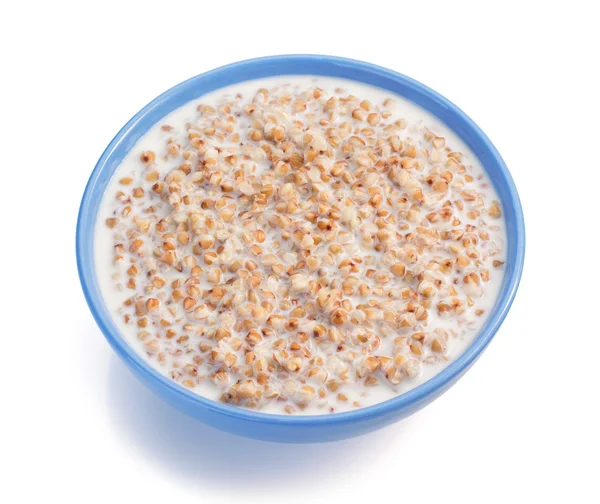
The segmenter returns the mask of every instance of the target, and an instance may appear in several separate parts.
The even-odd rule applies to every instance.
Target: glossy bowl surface
[[[259,58],[231,64],[194,77],[170,89],[148,104],[127,123],[106,148],[91,175],[82,199],[77,226],[76,242],[77,264],[84,295],[98,325],[113,349],[138,378],[162,398],[199,420],[220,429],[248,437],[281,442],[312,442],[336,440],[355,436],[381,427],[408,416],[437,398],[456,382],[471,366],[490,342],[502,323],[515,297],[524,264],[525,232],[522,210],[518,194],[508,169],[492,143],[474,122],[456,106],[431,89],[406,76],[378,66],[358,61],[328,56],[310,55],[292,55]],[[351,412],[314,416],[289,416],[266,414],[238,408],[210,400],[193,393],[160,374],[121,337],[104,304],[96,278],[94,263],[94,227],[101,199],[111,177],[127,153],[152,126],[173,110],[211,91],[239,82],[272,76],[305,74],[349,79],[379,87],[409,99],[435,115],[459,135],[477,156],[491,179],[502,202],[507,231],[507,256],[504,281],[497,301],[483,329],[463,354],[435,377],[412,390],[385,402]]]

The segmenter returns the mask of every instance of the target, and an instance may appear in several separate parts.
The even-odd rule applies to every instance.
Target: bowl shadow
[[[173,475],[203,487],[229,485],[229,490],[244,492],[253,487],[265,490],[265,475],[268,475],[270,489],[276,490],[284,487],[291,491],[295,485],[306,488],[307,482],[312,486],[318,486],[321,482],[328,484],[339,475],[343,480],[366,464],[377,463],[380,454],[386,450],[386,438],[399,436],[406,431],[409,419],[357,438],[321,444],[290,444],[259,441],[230,434],[205,425],[171,406],[142,385],[116,356],[112,356],[110,363],[108,391],[109,410],[118,433],[146,460]],[[321,478],[314,478],[315,474],[327,475]]]

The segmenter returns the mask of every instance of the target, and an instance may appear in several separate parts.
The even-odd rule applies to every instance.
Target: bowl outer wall
[[[212,426],[244,436],[274,441],[295,442],[331,441],[355,436],[378,428],[410,415],[438,397],[457,381],[470,367],[489,343],[507,314],[516,293],[523,269],[525,245],[525,232],[522,208],[513,180],[500,155],[487,137],[471,119],[453,104],[434,91],[406,76],[371,64],[337,57],[310,55],[292,55],[261,58],[234,63],[192,78],[163,93],[134,116],[113,139],[100,158],[88,182],[80,207],[76,239],[77,264],[83,291],[96,322],[115,351],[139,379],[161,397],[192,416]],[[459,135],[479,159],[491,180],[502,202],[507,234],[507,256],[504,279],[498,299],[484,327],[463,354],[436,376],[412,390],[382,403],[347,413],[313,416],[289,416],[265,414],[234,407],[209,400],[191,392],[162,375],[131,348],[120,335],[104,305],[95,276],[94,259],[94,229],[98,208],[111,177],[127,153],[152,126],[173,110],[213,90],[244,81],[279,75],[313,75],[348,79],[382,88],[411,100],[436,116]]]

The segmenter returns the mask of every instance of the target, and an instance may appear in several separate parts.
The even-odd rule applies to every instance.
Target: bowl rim
[[[525,230],[522,206],[513,180],[501,156],[483,131],[459,108],[440,94],[417,81],[402,74],[377,65],[356,60],[324,55],[293,54],[261,57],[237,62],[194,76],[167,90],[145,106],[127,122],[115,136],[101,155],[87,183],[79,209],[76,233],[76,255],[78,272],[84,296],[98,326],[115,352],[139,374],[144,375],[167,389],[172,396],[219,414],[255,423],[278,425],[336,425],[366,420],[410,408],[444,390],[462,375],[479,356],[494,336],[508,313],[516,294],[522,274],[525,251]],[[505,183],[515,218],[514,233],[510,238],[515,240],[516,255],[511,277],[503,282],[494,311],[473,341],[458,358],[433,377],[414,388],[386,401],[347,412],[312,415],[288,415],[263,413],[225,404],[206,398],[188,390],[165,376],[154,368],[111,326],[112,318],[105,308],[100,292],[94,289],[96,273],[94,264],[89,265],[85,259],[91,253],[93,258],[94,229],[99,205],[92,204],[91,195],[103,171],[108,165],[115,150],[134,130],[155,108],[174,96],[207,79],[221,74],[242,73],[263,64],[288,64],[301,61],[347,67],[383,77],[439,103],[465,124],[494,160]],[[238,83],[261,77],[242,77]],[[152,120],[146,131],[159,121]],[[294,75],[290,71],[279,75]],[[311,75],[304,71],[296,74]],[[90,217],[94,225],[88,226]],[[464,139],[459,132],[448,126]]]

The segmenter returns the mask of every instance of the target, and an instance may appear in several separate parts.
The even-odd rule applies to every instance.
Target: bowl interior
[[[76,242],[78,267],[83,290],[96,322],[115,351],[139,372],[146,373],[176,394],[183,395],[209,409],[257,421],[297,423],[315,421],[333,422],[379,414],[385,410],[397,410],[417,403],[460,375],[481,353],[498,329],[511,305],[518,286],[523,266],[525,242],[523,215],[518,195],[510,174],[495,147],[474,122],[453,104],[434,91],[412,79],[392,71],[363,62],[326,56],[306,56],[298,55],[261,58],[232,64],[192,78],[172,88],[154,100],[132,118],[114,138],[100,158],[88,182],[80,208]],[[97,213],[102,197],[111,177],[127,153],[152,126],[173,110],[211,91],[244,81],[273,76],[301,74],[344,78],[375,86],[399,95],[415,103],[439,118],[461,138],[479,159],[490,178],[503,205],[507,237],[505,275],[497,301],[483,328],[463,354],[437,375],[415,388],[390,400],[351,412],[314,416],[287,416],[259,413],[223,404],[201,397],[170,380],[151,367],[121,336],[105,306],[96,278],[94,263],[94,231]]]

